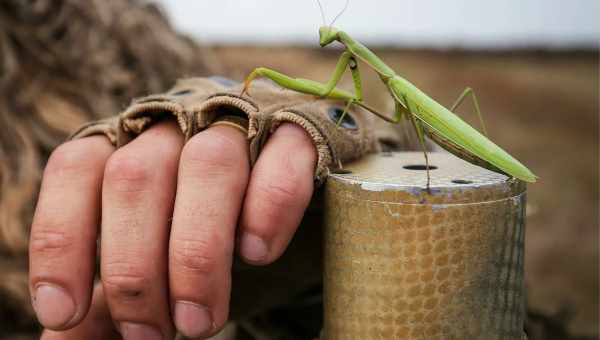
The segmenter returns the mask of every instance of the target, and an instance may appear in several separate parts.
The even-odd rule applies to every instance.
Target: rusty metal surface
[[[425,171],[404,169],[424,164],[422,153],[394,153],[367,157],[345,167],[352,173],[331,175],[325,189],[326,210],[324,285],[325,320],[323,340],[344,339],[522,339],[524,318],[523,255],[525,184],[469,164],[451,155],[443,153],[430,153],[431,164],[438,168],[432,171],[431,194],[425,191]]]

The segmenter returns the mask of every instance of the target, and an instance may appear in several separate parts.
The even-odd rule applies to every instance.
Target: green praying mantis
[[[392,123],[398,123],[403,119],[408,119],[415,130],[424,153],[427,173],[427,190],[430,186],[430,167],[425,145],[425,135],[450,152],[467,161],[490,170],[503,173],[527,182],[535,182],[537,178],[528,168],[487,138],[477,99],[471,88],[466,88],[450,109],[444,107],[407,80],[398,75],[369,49],[346,33],[332,26],[335,19],[332,23],[319,28],[319,45],[324,47],[336,41],[343,44],[345,48],[338,61],[332,76],[326,83],[320,83],[309,79],[293,78],[271,69],[260,67],[253,70],[246,79],[242,95],[247,92],[252,81],[257,77],[265,77],[285,88],[307,94],[327,98],[346,101],[347,105],[340,119],[340,122],[351,105],[357,105],[366,109],[381,118]],[[363,102],[361,81],[357,60],[361,60],[379,75],[394,100],[396,113],[391,118],[379,113]],[[482,123],[484,134],[476,130],[452,112],[460,105],[467,96],[471,96],[476,111]],[[336,87],[347,67],[350,69],[354,87],[354,94]]]

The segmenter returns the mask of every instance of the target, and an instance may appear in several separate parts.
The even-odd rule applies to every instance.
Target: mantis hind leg
[[[477,98],[473,89],[469,87],[466,87],[463,91],[459,97],[455,102],[450,109],[453,113],[455,109],[463,102],[466,97],[470,95],[473,101],[473,105],[480,122],[483,132],[485,136],[488,136],[487,132],[482,115],[480,110],[479,105]]]

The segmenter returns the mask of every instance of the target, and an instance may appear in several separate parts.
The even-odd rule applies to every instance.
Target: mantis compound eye
[[[328,115],[331,121],[333,121],[336,125],[341,119],[340,125],[343,129],[356,130],[358,127],[356,122],[348,110],[344,116],[344,109],[337,107],[332,107],[328,109]]]

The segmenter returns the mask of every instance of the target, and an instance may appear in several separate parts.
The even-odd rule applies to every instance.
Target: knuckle
[[[63,253],[73,245],[74,241],[73,236],[62,230],[62,228],[52,228],[47,225],[43,227],[34,227],[33,231],[30,238],[30,252],[36,254],[59,254]]]
[[[107,161],[105,169],[105,175],[106,181],[112,185],[118,191],[138,191],[145,187],[151,176],[152,169],[148,162],[144,161],[137,157],[120,150],[117,150]]]
[[[149,284],[149,278],[140,271],[131,268],[131,266],[121,263],[109,263],[103,268],[102,277],[102,282],[108,297],[120,299],[128,299],[132,300],[142,298],[147,295],[147,292]]]
[[[175,240],[171,258],[173,265],[185,272],[207,275],[213,273],[217,267],[218,263],[218,255],[217,251],[223,247],[219,247],[220,242],[216,241],[210,241],[202,239],[186,239],[184,240]]]
[[[200,169],[204,171],[212,171],[216,173],[224,173],[239,168],[242,163],[246,161],[242,145],[233,138],[222,133],[207,130],[205,133],[197,135],[190,140],[184,147],[181,156],[182,162],[196,169]]]
[[[85,172],[85,170],[94,164],[95,154],[87,143],[84,143],[84,140],[78,140],[74,141],[70,141],[59,146],[53,151],[48,160],[46,168],[46,175],[59,175],[62,173]]]

